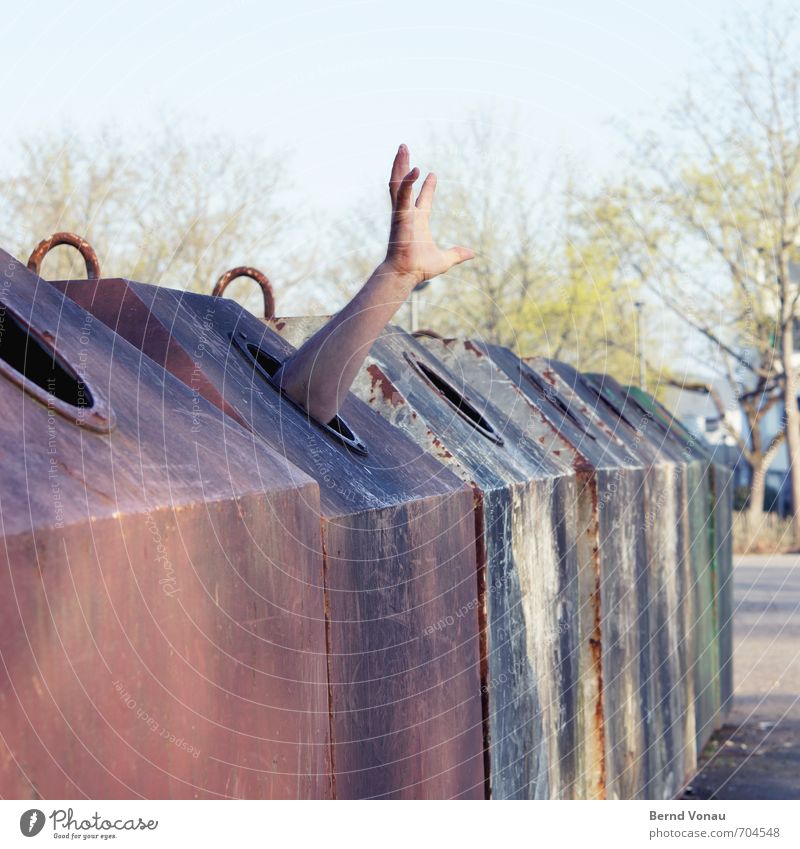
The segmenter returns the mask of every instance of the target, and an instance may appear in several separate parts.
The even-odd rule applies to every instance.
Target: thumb
[[[473,259],[475,255],[473,250],[469,248],[461,246],[455,246],[444,252],[447,260],[450,267],[464,262]]]

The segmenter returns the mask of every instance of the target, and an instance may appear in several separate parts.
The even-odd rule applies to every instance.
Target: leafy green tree
[[[800,246],[800,70],[796,60],[798,44],[797,12],[769,5],[757,15],[743,15],[709,74],[670,109],[667,119],[670,132],[635,138],[631,163],[632,180],[618,192],[626,205],[626,232],[638,232],[638,269],[643,283],[670,309],[712,345],[717,370],[742,389],[740,399],[750,432],[736,438],[754,471],[751,511],[762,511],[764,476],[784,440],[788,451],[795,510],[793,529],[794,543],[800,545],[800,415],[796,398],[800,388],[795,337],[800,292],[795,267]],[[785,429],[764,445],[760,428],[767,411],[780,401],[786,406]]]
[[[475,250],[476,258],[436,279],[421,293],[420,325],[445,335],[478,337],[508,346],[522,354],[541,354],[560,358],[586,369],[608,368],[624,379],[636,373],[636,326],[632,296],[615,272],[615,259],[601,230],[588,213],[572,203],[557,168],[543,165],[532,153],[514,121],[504,121],[496,114],[474,114],[469,120],[433,137],[423,153],[438,177],[437,200],[432,219],[433,233],[442,244],[464,244]],[[387,235],[378,223],[385,219],[380,197],[366,200],[333,231],[326,253],[333,258],[325,272],[333,295],[326,309],[350,296],[380,260]]]

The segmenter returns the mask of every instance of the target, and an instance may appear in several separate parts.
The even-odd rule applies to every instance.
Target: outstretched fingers
[[[435,173],[430,173],[426,176],[416,202],[416,208],[425,212],[430,212],[437,183],[437,179]]]
[[[397,212],[402,212],[407,211],[412,207],[413,185],[419,175],[419,169],[415,167],[405,175],[400,184],[397,194],[395,208]]]
[[[400,144],[393,163],[389,186],[392,205],[396,205],[398,193],[404,176],[408,173],[410,164],[409,151],[405,144]]]

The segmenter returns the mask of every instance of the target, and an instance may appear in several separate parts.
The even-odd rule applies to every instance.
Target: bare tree
[[[591,244],[598,234],[578,214],[569,201],[563,171],[537,159],[513,119],[490,113],[476,113],[464,122],[432,136],[423,153],[438,177],[437,205],[432,218],[433,231],[443,244],[466,244],[476,252],[476,258],[433,282],[422,294],[421,323],[444,334],[479,337],[508,346],[523,354],[537,353],[561,358],[587,369],[603,368],[627,373],[635,347],[635,323],[630,318],[633,300],[611,273],[606,257]],[[361,203],[333,235],[328,255],[334,258],[325,275],[332,291],[343,301],[379,262],[386,240],[380,203],[388,203],[388,195]]]
[[[754,472],[751,511],[762,511],[765,473],[785,440],[788,452],[795,509],[793,536],[800,545],[800,411],[797,406],[799,360],[794,348],[800,286],[793,272],[800,248],[800,71],[797,62],[797,14],[792,10],[768,6],[760,15],[743,17],[712,72],[704,77],[701,87],[691,87],[669,113],[670,134],[635,139],[630,179],[621,187],[605,189],[605,196],[616,196],[625,210],[616,249],[630,251],[628,267],[635,268],[643,282],[666,306],[715,347],[715,368],[741,389],[740,403],[747,422],[747,434],[734,436]],[[762,426],[766,413],[779,402],[785,404],[785,428],[763,445]]]
[[[260,266],[280,280],[282,293],[295,282],[301,269],[284,259],[276,244],[284,233],[291,213],[282,199],[284,166],[282,156],[265,154],[255,142],[208,137],[189,139],[168,128],[135,147],[120,134],[107,129],[86,140],[63,133],[43,135],[23,143],[19,168],[0,177],[0,234],[3,244],[24,260],[39,240],[58,230],[73,231],[86,238],[97,250],[104,273],[209,293],[217,276],[232,266],[246,264]],[[50,279],[80,277],[84,273],[78,256],[67,248],[57,248],[45,261],[42,273]],[[257,290],[240,290],[255,311],[260,301]]]

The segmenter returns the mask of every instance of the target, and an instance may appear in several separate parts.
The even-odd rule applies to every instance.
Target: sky
[[[498,123],[513,121],[522,146],[550,158],[569,157],[599,179],[620,162],[621,136],[611,120],[658,127],[658,114],[678,94],[688,76],[703,73],[706,45],[718,38],[723,24],[749,5],[739,0],[640,0],[568,0],[537,2],[526,0],[351,2],[314,0],[191,2],[66,2],[5,3],[3,13],[2,84],[4,125],[0,170],[14,166],[20,143],[30,134],[68,127],[87,133],[106,124],[122,128],[136,141],[165,120],[203,132],[255,137],[267,152],[287,150],[293,207],[326,225],[365,196],[384,190],[392,158],[400,141],[410,145],[413,162],[425,170],[443,166],[426,158],[426,142],[432,135],[490,108]]]
[[[614,0],[539,2],[492,0],[453,2],[312,2],[308,0],[207,2],[45,2],[12,4],[5,0],[1,72],[5,122],[0,167],[14,156],[14,142],[48,127],[70,125],[84,130],[110,122],[135,136],[170,115],[211,132],[255,135],[268,148],[292,150],[292,179],[298,203],[330,211],[384,179],[397,143],[405,141],[423,167],[427,167],[424,144],[432,128],[448,126],[489,105],[499,117],[514,114],[533,150],[567,152],[599,172],[612,168],[620,138],[608,119],[641,120],[671,98],[686,74],[700,68],[698,39],[708,42],[739,3],[719,0],[621,2]]]

